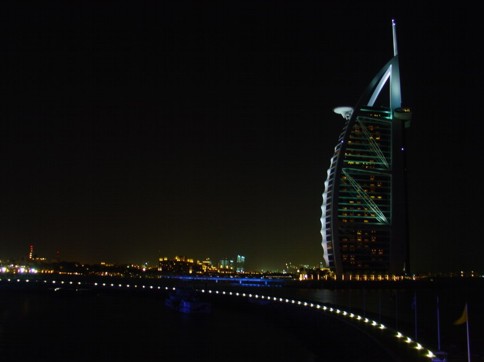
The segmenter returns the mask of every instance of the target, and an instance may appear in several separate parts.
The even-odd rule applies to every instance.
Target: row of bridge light
[[[341,316],[356,320],[381,330],[387,329],[385,325],[353,313],[345,311],[340,309],[318,304],[279,297],[274,297],[255,294],[234,292],[228,292],[216,290],[207,290],[201,289],[202,293],[226,295],[240,297],[252,298],[283,303],[292,304],[324,311],[325,312],[334,313]],[[410,345],[414,342],[414,348],[418,350],[426,350],[420,343],[414,341],[409,337],[405,336],[400,332],[397,331],[395,335],[396,338],[401,340]],[[437,357],[431,350],[427,349],[425,352],[425,357],[432,358]]]
[[[387,329],[386,326],[373,320],[340,309],[298,300],[279,297],[274,297],[248,293],[230,292],[216,290],[215,291],[202,289],[198,292],[219,295],[226,295],[245,298],[252,298],[289,304],[293,304],[304,307],[312,308],[326,312],[332,313],[361,322],[381,330]],[[418,350],[424,350],[425,348],[419,343],[414,341],[409,337],[402,334],[401,332],[397,331],[395,337],[410,345],[414,344],[414,348]],[[91,284],[96,287],[101,287],[138,288],[137,284],[133,285],[127,284],[101,283],[95,282]],[[177,289],[174,287],[165,287],[149,285],[141,285],[141,289],[173,290]],[[63,280],[59,281],[53,280],[49,283],[64,285],[64,284],[75,285],[89,285],[89,283],[74,282],[72,281],[67,282]],[[30,279],[18,279],[14,280],[9,278],[6,282],[23,282],[29,283]],[[425,352],[425,357],[432,358],[436,357],[431,350],[427,349]],[[50,282],[47,280],[43,280],[44,285]],[[57,288],[54,290],[58,290],[61,288]],[[3,280],[0,277],[0,282]]]
[[[94,282],[91,286],[100,287],[117,287],[124,288],[122,287],[131,288],[129,287],[137,288],[139,287],[143,289],[154,289],[161,290],[162,288],[161,286],[157,286],[147,285],[149,286],[144,285],[138,286],[137,284],[133,285],[128,284],[124,285],[123,284],[107,283],[102,283]],[[65,285],[65,284],[72,285],[79,285],[77,286],[85,285],[90,286],[90,283],[83,283],[79,281],[77,282],[70,281],[68,282],[63,280],[59,281],[53,280],[49,281],[47,280],[43,280],[43,284],[52,283],[50,284]],[[22,281],[27,283],[32,282],[28,279],[5,279],[0,278],[0,281],[5,280],[8,282],[22,282]],[[163,289],[168,290],[173,289],[171,290],[176,290],[175,286],[170,288],[165,286]],[[38,282],[38,280],[34,280],[34,282]],[[60,290],[61,288],[55,289]]]

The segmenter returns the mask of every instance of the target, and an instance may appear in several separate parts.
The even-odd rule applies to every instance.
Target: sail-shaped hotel
[[[393,42],[393,56],[374,77],[356,105],[352,107],[338,107],[333,110],[344,117],[344,126],[331,159],[324,187],[321,221],[322,246],[326,264],[339,278],[352,278],[385,277],[403,275],[408,271],[408,241],[407,220],[405,146],[405,133],[410,124],[411,114],[410,109],[402,107],[399,64],[396,36],[396,25],[392,20]]]

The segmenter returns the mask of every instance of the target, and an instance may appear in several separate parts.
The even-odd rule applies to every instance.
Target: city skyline
[[[11,2],[2,3],[4,92],[0,152],[3,167],[0,239],[0,257],[20,257],[31,243],[48,258],[58,251],[63,259],[84,262],[140,262],[162,255],[185,255],[202,260],[207,257],[219,260],[229,254],[245,255],[249,269],[274,269],[286,262],[315,265],[324,259],[321,244],[321,204],[326,172],[344,121],[332,111],[336,105],[353,105],[374,74],[392,56],[390,20],[396,20],[404,101],[413,111],[413,120],[408,141],[409,226],[411,271],[482,270],[478,206],[482,201],[476,168],[482,165],[482,125],[476,118],[482,80],[482,55],[475,48],[481,41],[480,6],[460,3],[451,7],[391,2],[384,7],[376,3],[281,1],[275,2],[236,1],[208,5],[184,0],[158,3],[102,2],[23,4]]]

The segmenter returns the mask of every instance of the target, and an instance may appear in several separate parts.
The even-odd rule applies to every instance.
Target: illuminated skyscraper
[[[243,273],[245,270],[245,256],[239,255],[237,255],[236,262],[236,272],[239,273]]]
[[[399,65],[395,24],[392,20],[394,56],[383,67],[372,80],[355,107],[338,107],[333,110],[344,117],[345,123],[331,159],[324,187],[321,221],[322,244],[325,262],[337,275],[402,274],[408,270],[408,250],[405,172],[405,129],[410,125],[411,113],[409,109],[402,107]]]
[[[30,245],[29,246],[28,260],[33,260],[34,258],[34,247],[32,244]]]

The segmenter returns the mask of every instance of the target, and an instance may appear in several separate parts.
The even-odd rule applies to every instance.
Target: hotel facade
[[[333,110],[344,118],[344,126],[334,150],[324,187],[321,220],[321,231],[324,260],[326,264],[337,276],[343,278],[391,275],[403,275],[408,272],[408,246],[405,132],[410,125],[411,115],[410,109],[402,107],[399,61],[397,47],[395,22],[392,21],[394,55],[373,78],[355,106],[338,107]]]

